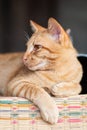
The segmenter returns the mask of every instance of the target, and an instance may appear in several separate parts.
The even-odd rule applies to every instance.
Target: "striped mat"
[[[59,110],[59,118],[57,122],[57,124],[53,125],[49,124],[42,120],[39,109],[31,102],[26,99],[22,98],[14,97],[0,97],[0,130],[87,130],[87,95],[79,95],[77,96],[65,98],[54,98],[54,100],[55,100]]]

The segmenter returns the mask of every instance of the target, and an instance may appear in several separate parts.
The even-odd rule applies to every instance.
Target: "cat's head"
[[[48,70],[53,68],[54,67],[55,67],[56,62],[58,62],[60,56],[63,55],[67,55],[70,50],[74,50],[71,40],[69,36],[64,30],[61,26],[55,19],[51,18],[48,21],[48,28],[45,28],[39,25],[32,21],[30,21],[30,22],[32,29],[34,32],[33,34],[27,43],[27,49],[24,55],[23,59],[24,63],[28,68],[28,69],[33,71],[38,70]]]

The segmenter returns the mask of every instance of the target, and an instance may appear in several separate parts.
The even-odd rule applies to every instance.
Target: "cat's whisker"
[[[29,39],[29,34],[28,33],[24,31],[25,36],[25,40],[28,41]]]

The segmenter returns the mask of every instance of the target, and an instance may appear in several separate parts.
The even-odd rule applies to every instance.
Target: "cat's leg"
[[[64,97],[77,95],[81,92],[81,88],[80,84],[72,82],[63,82],[59,83],[51,87],[51,92],[54,96],[59,97]]]
[[[52,124],[56,123],[58,119],[58,109],[55,102],[47,92],[42,88],[38,87],[34,84],[30,83],[26,81],[21,80],[23,79],[19,80],[20,79],[16,80],[18,79],[11,81],[8,85],[7,91],[7,95],[10,96],[14,96],[27,98],[28,99],[35,103],[35,105],[37,105],[40,109],[41,114],[44,120]]]

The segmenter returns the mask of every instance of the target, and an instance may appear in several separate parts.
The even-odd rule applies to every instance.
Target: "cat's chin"
[[[27,68],[31,71],[37,71],[44,70],[44,69],[33,67],[29,67]]]
[[[29,68],[31,67],[27,68],[31,71],[37,71],[44,70],[46,69],[36,68]]]
[[[34,67],[29,67],[27,68],[31,71],[36,71],[39,70]]]
[[[42,62],[36,65],[31,67],[29,66],[27,66],[29,70],[33,71],[42,70],[46,70],[45,65],[46,65],[45,61],[44,63]]]

